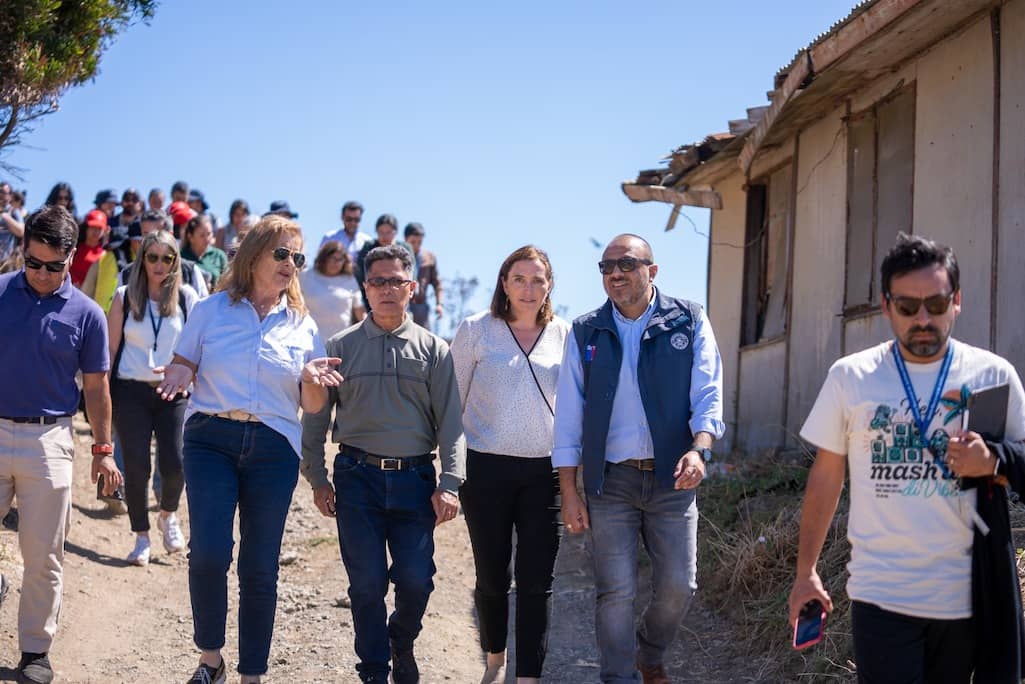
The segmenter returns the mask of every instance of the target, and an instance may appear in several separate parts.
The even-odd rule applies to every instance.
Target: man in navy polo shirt
[[[5,515],[16,495],[20,506],[19,543],[25,568],[19,609],[20,681],[47,683],[54,678],[47,655],[55,633],[61,604],[63,548],[70,510],[74,445],[70,421],[78,406],[79,394],[74,375],[82,370],[86,405],[91,419],[94,442],[91,474],[94,482],[103,475],[105,493],[110,495],[123,479],[111,456],[111,407],[107,375],[110,366],[106,322],[101,308],[71,284],[69,273],[78,231],[75,219],[62,207],[51,205],[27,218],[24,233],[25,270],[0,276],[0,329],[4,330],[4,344],[0,345],[0,370],[10,391],[0,392],[0,516]]]

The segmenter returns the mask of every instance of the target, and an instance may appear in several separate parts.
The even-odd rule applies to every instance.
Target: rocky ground
[[[128,566],[123,559],[134,544],[126,516],[113,517],[96,497],[88,475],[89,458],[84,424],[76,421],[79,444],[75,475],[73,519],[66,548],[64,605],[51,657],[59,682],[186,682],[198,656],[192,642],[185,554],[164,555],[155,529],[153,561],[145,568]],[[277,619],[267,682],[356,682],[351,617],[346,598],[347,580],[339,556],[333,521],[318,515],[305,482],[300,479],[286,528],[282,554]],[[424,682],[477,683],[483,668],[472,603],[473,563],[466,529],[461,517],[436,530],[438,576],[417,651]],[[593,633],[594,592],[588,568],[585,537],[564,538],[557,567],[551,640],[544,681],[561,684],[579,684],[599,681]],[[699,603],[689,614],[667,662],[673,682],[757,682],[757,664],[743,654],[731,653],[728,629]],[[0,568],[11,582],[11,592],[0,610],[0,681],[15,681],[14,667],[19,656],[16,628],[21,569],[16,535],[6,530],[0,533]],[[237,618],[229,613],[226,656],[232,668],[236,660]],[[188,513],[184,499],[180,516],[187,531]],[[231,574],[229,596],[236,595],[237,583]]]

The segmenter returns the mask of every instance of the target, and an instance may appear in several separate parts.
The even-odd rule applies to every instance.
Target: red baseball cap
[[[172,203],[169,209],[169,213],[172,219],[173,225],[177,226],[186,224],[195,214],[194,210],[190,208],[186,202],[182,201],[177,201]]]
[[[107,215],[101,210],[95,209],[88,212],[86,216],[85,222],[85,226],[106,229],[108,226]]]

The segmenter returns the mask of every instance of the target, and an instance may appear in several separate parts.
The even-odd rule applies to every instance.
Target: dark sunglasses
[[[632,257],[622,257],[618,259],[607,259],[598,262],[599,271],[604,275],[611,275],[617,266],[624,273],[635,271],[639,264],[651,265],[653,261],[646,259],[639,259]]]
[[[904,317],[912,317],[917,315],[923,303],[928,314],[934,316],[940,316],[947,312],[954,298],[954,293],[948,294],[938,294],[923,298],[887,295],[887,298],[898,314]]]
[[[60,261],[42,261],[31,256],[25,256],[24,262],[26,267],[34,270],[38,270],[45,267],[46,270],[51,273],[59,273],[67,266],[67,259]]]
[[[148,263],[155,264],[159,261],[163,261],[164,265],[171,265],[176,261],[176,256],[168,254],[164,255],[160,255],[153,253],[146,253],[145,258]]]
[[[283,261],[289,258],[290,255],[296,268],[301,269],[303,268],[306,262],[306,256],[301,252],[296,251],[294,252],[284,247],[280,247],[273,250],[272,255],[275,261]]]
[[[399,289],[413,282],[412,280],[397,278],[390,278],[376,277],[374,278],[370,278],[365,281],[367,286],[377,289],[382,289],[386,287],[392,289]]]

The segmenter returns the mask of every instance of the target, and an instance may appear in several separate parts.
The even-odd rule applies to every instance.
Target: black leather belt
[[[360,449],[343,445],[339,452],[353,458],[358,462],[367,464],[385,471],[397,471],[406,470],[430,463],[434,458],[434,454],[429,454],[407,457],[387,457],[370,454]]]
[[[655,471],[655,460],[653,459],[629,459],[616,463],[619,465],[624,465],[632,467],[642,471]]]
[[[50,425],[55,424],[62,418],[71,417],[67,415],[61,415],[59,416],[18,417],[14,417],[0,416],[0,419],[6,420],[20,424],[33,424]]]

